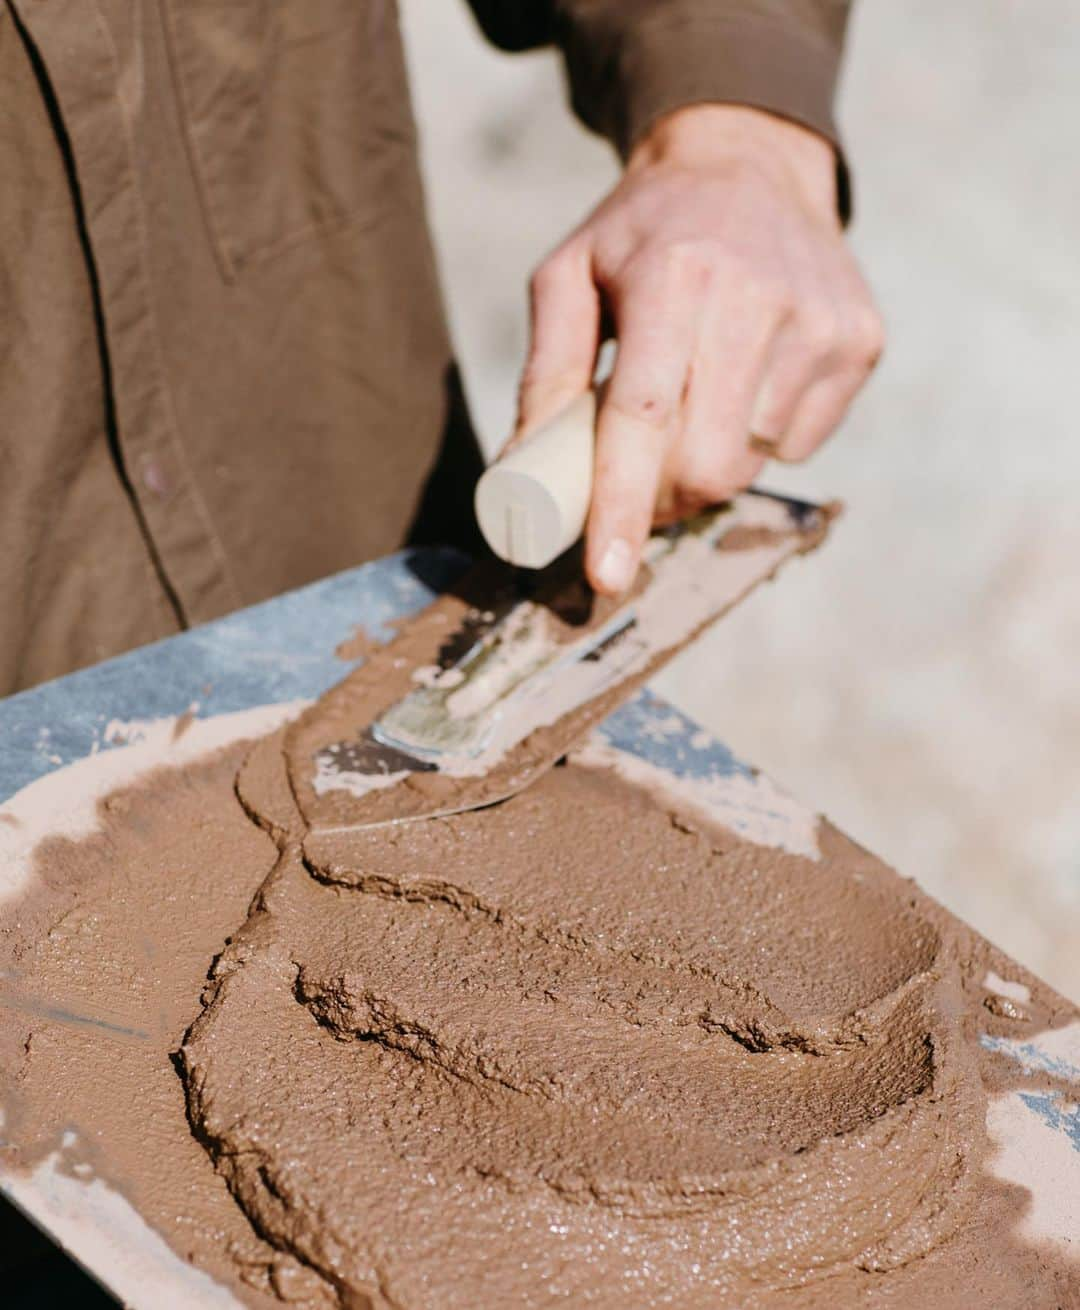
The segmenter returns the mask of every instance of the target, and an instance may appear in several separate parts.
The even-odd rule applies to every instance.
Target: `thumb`
[[[583,242],[558,248],[536,271],[530,283],[530,348],[519,387],[516,429],[507,446],[512,445],[557,414],[590,387],[598,354],[601,313],[599,292],[593,280],[589,250]]]

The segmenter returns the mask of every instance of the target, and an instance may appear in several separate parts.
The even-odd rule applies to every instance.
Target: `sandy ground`
[[[747,606],[663,676],[664,693],[1075,999],[1080,997],[1080,583],[1080,460],[1075,439],[1080,396],[1080,196],[1072,122],[1079,113],[1080,10],[1069,0],[1020,5],[1013,0],[909,0],[903,5],[864,3],[855,22],[840,109],[857,182],[856,243],[891,327],[891,349],[871,387],[829,449],[803,470],[777,470],[765,484],[809,495],[842,496],[851,508],[832,545]],[[566,110],[558,63],[546,54],[510,58],[485,48],[463,5],[402,0],[443,276],[475,415],[489,449],[508,429],[525,328],[525,284],[529,270],[609,186],[617,171],[608,148],[579,129]]]

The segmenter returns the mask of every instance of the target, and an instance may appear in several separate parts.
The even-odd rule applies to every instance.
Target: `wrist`
[[[742,162],[783,173],[785,179],[797,187],[805,202],[815,211],[835,221],[837,209],[836,158],[833,144],[819,133],[770,112],[743,105],[710,103],[685,106],[657,120],[639,141],[628,159],[627,172],[658,165],[696,169],[721,169]]]

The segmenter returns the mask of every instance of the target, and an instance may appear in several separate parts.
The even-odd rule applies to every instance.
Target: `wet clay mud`
[[[1029,1194],[994,1178],[985,1122],[988,1095],[1020,1077],[1016,1066],[979,1044],[978,1032],[1025,1038],[1076,1019],[1076,1010],[823,820],[814,857],[747,840],[614,768],[601,751],[580,750],[503,804],[401,826],[357,827],[364,801],[315,788],[316,753],[359,732],[446,638],[447,608],[441,601],[289,726],[177,769],[163,768],[102,800],[94,834],[41,842],[31,885],[0,908],[1,1061],[7,1169],[31,1169],[52,1152],[70,1174],[120,1190],[169,1246],[254,1306],[377,1308],[576,1305],[602,1307],[1048,1307],[1080,1304],[1080,1267],[1017,1236]],[[1013,981],[1022,1004],[983,986],[997,974]],[[1024,1086],[1054,1086],[1049,1074],[1031,1074]]]

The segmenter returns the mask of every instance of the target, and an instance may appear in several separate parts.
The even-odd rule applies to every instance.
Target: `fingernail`
[[[598,579],[603,589],[616,593],[625,591],[633,580],[635,569],[635,555],[631,544],[623,539],[616,539],[610,543],[601,559],[597,572]]]

